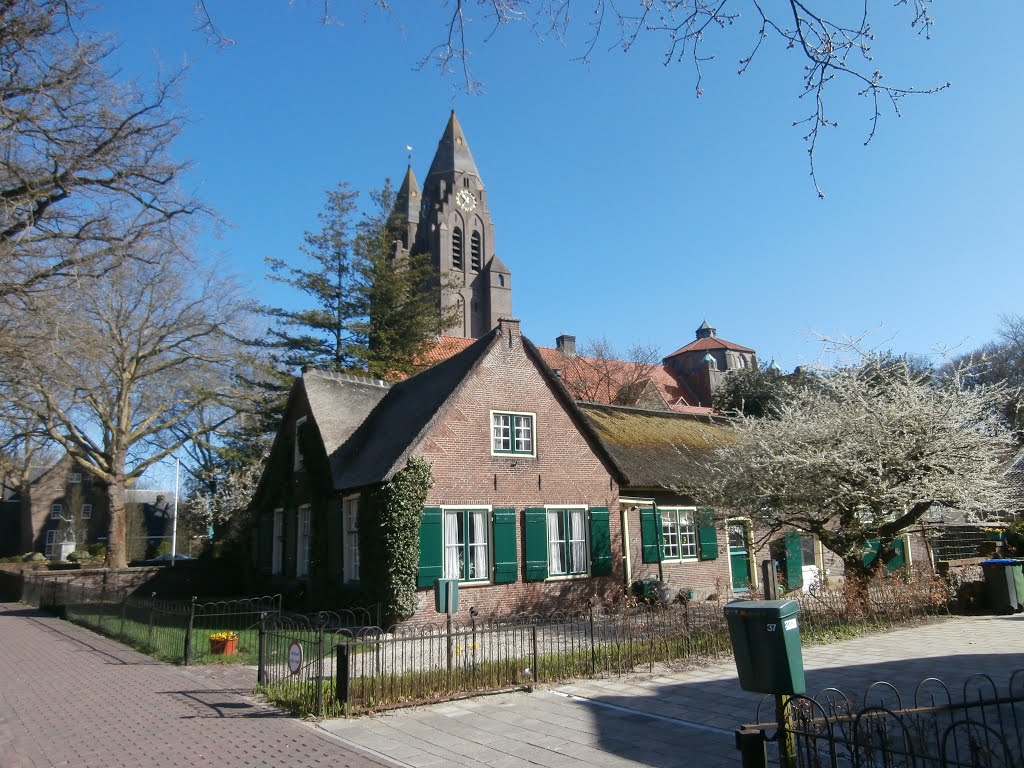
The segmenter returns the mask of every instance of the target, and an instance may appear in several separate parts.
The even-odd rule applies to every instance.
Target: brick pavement
[[[253,684],[251,671],[223,666],[183,668],[161,663],[78,626],[17,604],[0,603],[0,768],[40,768],[44,766],[74,766],[78,768],[169,766],[208,766],[248,768],[258,766],[377,768],[396,764],[386,758],[367,755],[307,723],[289,718],[244,696]]]

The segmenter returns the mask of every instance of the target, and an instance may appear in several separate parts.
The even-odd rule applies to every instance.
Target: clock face
[[[473,194],[468,190],[463,189],[459,191],[456,197],[456,202],[459,207],[465,211],[470,211],[475,208],[477,201]]]

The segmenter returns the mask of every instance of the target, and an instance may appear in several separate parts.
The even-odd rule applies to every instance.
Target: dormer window
[[[460,227],[455,227],[452,232],[452,267],[459,270],[463,270],[463,233]]]
[[[482,244],[480,235],[478,231],[473,231],[471,238],[471,267],[474,272],[479,272],[482,267]]]

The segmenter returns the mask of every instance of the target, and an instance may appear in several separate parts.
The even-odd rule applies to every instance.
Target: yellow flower
[[[237,633],[230,631],[220,632],[210,634],[210,639],[214,641],[226,641],[237,638]]]

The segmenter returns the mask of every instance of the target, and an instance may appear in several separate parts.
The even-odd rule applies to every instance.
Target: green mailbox
[[[734,601],[725,605],[724,610],[727,620],[741,686],[744,690],[769,694],[803,694],[806,690],[806,686],[797,616],[799,606],[795,600]]]
[[[455,579],[435,579],[434,584],[435,609],[437,613],[458,613],[459,580]]]

